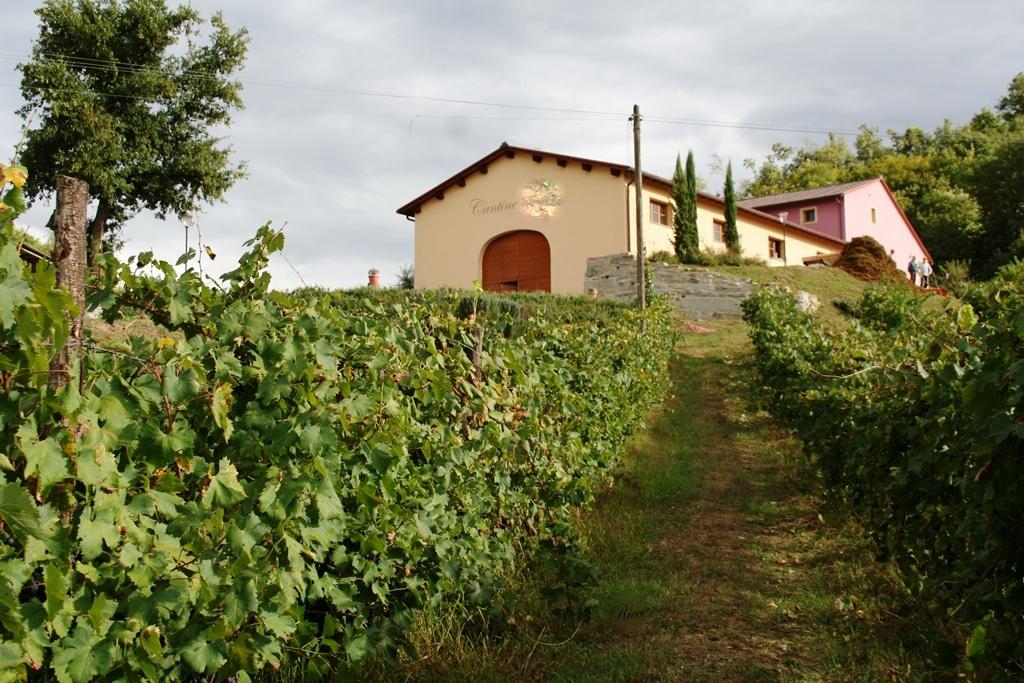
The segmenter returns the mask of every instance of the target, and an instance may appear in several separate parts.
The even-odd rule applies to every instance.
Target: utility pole
[[[633,124],[634,150],[635,197],[637,250],[637,282],[639,307],[642,311],[646,307],[645,248],[643,234],[643,197],[642,193],[643,185],[641,163],[640,123],[641,119],[639,106],[634,104],[631,120]]]

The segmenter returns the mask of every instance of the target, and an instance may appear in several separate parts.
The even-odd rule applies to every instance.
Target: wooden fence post
[[[68,342],[62,348],[57,350],[50,364],[49,386],[54,389],[62,388],[70,379],[72,364],[71,347],[75,348],[74,365],[76,372],[80,372],[82,330],[85,307],[86,243],[86,225],[88,198],[88,184],[81,180],[58,174],[56,181],[56,207],[53,224],[54,234],[53,260],[56,271],[57,285],[70,293],[78,310],[73,317],[69,311],[71,326]]]

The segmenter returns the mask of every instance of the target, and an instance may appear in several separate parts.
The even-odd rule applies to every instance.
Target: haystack
[[[843,270],[860,279],[869,281],[888,280],[906,280],[906,276],[892,259],[881,244],[871,237],[863,236],[852,239],[844,248],[834,266]]]

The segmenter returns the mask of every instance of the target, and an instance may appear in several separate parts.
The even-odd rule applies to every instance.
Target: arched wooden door
[[[492,241],[486,248],[483,257],[482,274],[483,288],[488,291],[551,291],[550,264],[550,247],[545,237],[539,232],[523,230],[505,234]]]

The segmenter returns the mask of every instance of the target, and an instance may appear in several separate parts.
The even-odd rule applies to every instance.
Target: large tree
[[[207,25],[192,7],[169,8],[163,0],[46,0],[37,11],[41,27],[29,62],[20,65],[22,94],[26,102],[19,113],[36,124],[27,135],[22,161],[32,172],[27,188],[29,197],[47,196],[54,191],[56,174],[68,174],[87,181],[96,209],[90,223],[90,253],[97,254],[109,229],[116,228],[141,209],[150,209],[162,218],[171,213],[182,218],[202,203],[218,200],[244,173],[244,165],[231,162],[230,149],[217,135],[230,121],[232,111],[242,108],[241,84],[233,78],[244,62],[248,39],[246,30],[231,31],[217,13]]]
[[[1007,135],[991,157],[979,165],[973,178],[974,194],[981,208],[983,229],[975,250],[975,254],[979,275],[991,276],[997,268],[1013,260],[1024,258],[1024,124],[1017,131]]]
[[[724,241],[729,252],[739,254],[741,250],[737,221],[737,210],[733,180],[731,161],[727,164],[724,188],[724,215],[725,219],[724,234]]]
[[[684,171],[678,154],[676,163],[672,186],[673,199],[676,206],[673,218],[674,230],[674,245],[676,255],[680,262],[685,263],[694,262],[699,252],[699,239],[696,223],[696,192],[695,185],[691,196],[689,179],[693,177]],[[688,156],[688,168],[692,168],[692,151]]]

